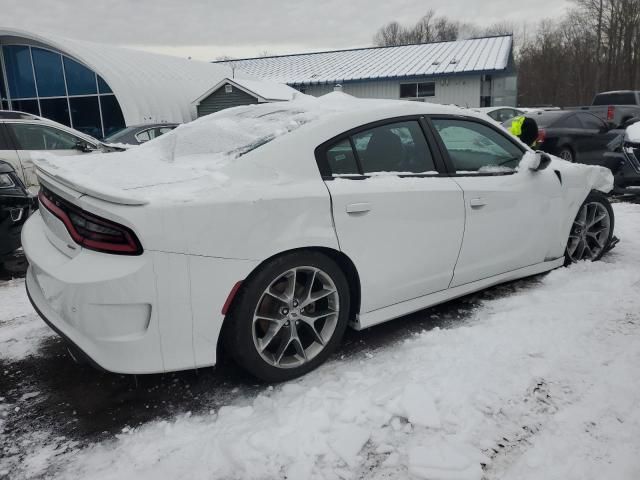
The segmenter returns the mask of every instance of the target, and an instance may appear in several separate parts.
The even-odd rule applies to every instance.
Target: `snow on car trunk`
[[[316,478],[406,478],[477,480],[482,478],[635,479],[640,476],[640,413],[636,407],[640,399],[640,296],[640,206],[617,203],[615,207],[620,245],[600,262],[578,264],[551,272],[510,296],[484,302],[469,321],[451,329],[435,329],[361,357],[330,362],[302,379],[266,390],[254,398],[228,405],[208,415],[187,415],[127,430],[112,441],[58,456],[41,447],[24,460],[24,470],[35,476],[47,465],[62,478],[120,479],[205,478],[209,479]]]

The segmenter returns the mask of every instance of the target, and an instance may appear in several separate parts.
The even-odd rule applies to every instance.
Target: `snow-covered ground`
[[[0,477],[21,478],[45,477],[77,479],[272,479],[345,479],[422,478],[434,480],[529,479],[596,479],[637,480],[640,476],[640,325],[640,205],[615,204],[616,232],[623,241],[602,261],[558,269],[510,295],[484,302],[468,319],[449,328],[426,331],[400,343],[390,343],[364,358],[336,359],[300,380],[260,391],[205,414],[182,415],[124,431],[111,440],[79,448],[75,442],[55,439],[56,432],[36,431],[25,444],[20,466],[11,466],[0,457]],[[20,281],[0,285],[0,360],[10,361],[29,355],[38,355],[39,338],[47,334],[27,305]],[[0,391],[0,419],[13,414],[14,404],[4,403]]]

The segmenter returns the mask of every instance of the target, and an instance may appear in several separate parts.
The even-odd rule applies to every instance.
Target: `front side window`
[[[14,134],[18,142],[18,150],[70,150],[75,148],[76,144],[80,142],[86,143],[80,138],[63,131],[45,125],[23,124],[7,124],[9,128]]]
[[[488,126],[472,121],[452,119],[434,119],[433,123],[447,151],[457,173],[509,173],[514,171],[523,156],[523,151],[503,135]]]

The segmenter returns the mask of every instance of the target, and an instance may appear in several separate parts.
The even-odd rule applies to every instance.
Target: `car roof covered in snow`
[[[319,171],[313,155],[315,147],[337,135],[352,128],[382,119],[413,115],[441,113],[485,117],[457,107],[407,101],[359,99],[340,92],[334,92],[319,98],[302,95],[292,101],[244,106],[227,109],[180,126],[168,133],[133,149],[122,152],[86,155],[81,158],[58,158],[52,155],[44,155],[35,160],[40,171],[81,192],[119,203],[141,204],[155,199],[173,196],[180,198],[189,189],[188,184],[198,184],[198,188],[214,188],[245,180],[258,182],[291,180],[297,178],[319,178]]]

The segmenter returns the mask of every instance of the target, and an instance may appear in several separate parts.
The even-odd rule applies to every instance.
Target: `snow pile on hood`
[[[61,158],[53,155],[43,155],[34,162],[44,172],[78,185],[101,191],[136,190],[153,186],[200,180],[209,185],[222,186],[229,179],[223,172],[225,166],[254,149],[278,137],[293,131],[324,116],[350,109],[356,109],[368,103],[345,94],[335,92],[319,98],[299,94],[294,101],[245,106],[227,109],[180,126],[165,135],[137,147],[121,152]]]
[[[640,122],[637,122],[627,128],[626,131],[626,140],[632,143],[640,143]]]

